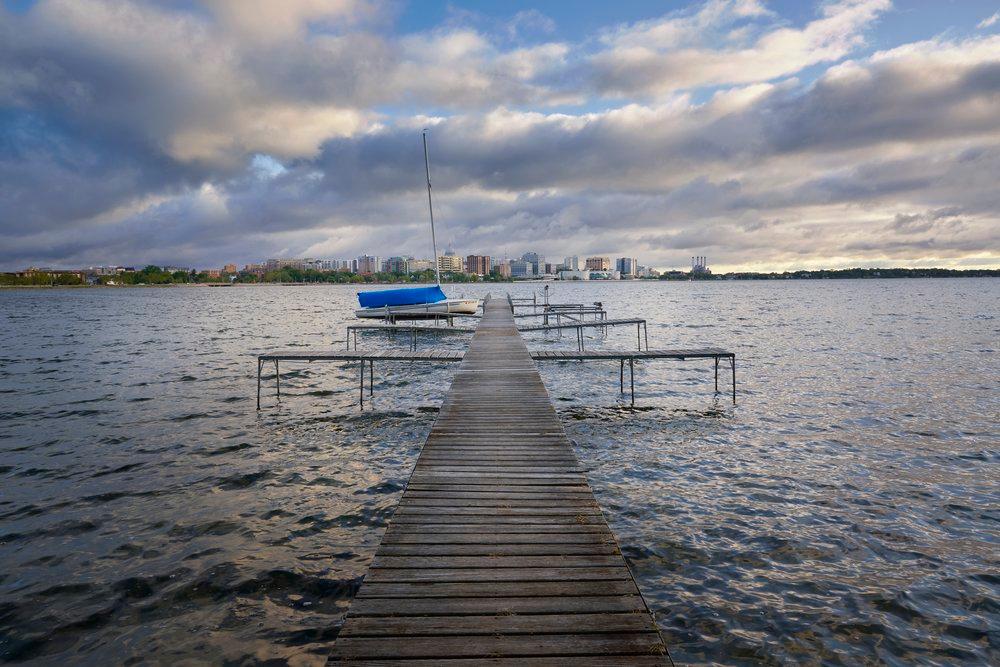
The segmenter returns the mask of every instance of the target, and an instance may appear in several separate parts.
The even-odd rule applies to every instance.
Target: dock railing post
[[[280,402],[280,382],[279,363],[277,359],[275,359],[274,362],[275,367],[276,381],[277,397]]]
[[[374,370],[374,360],[369,360],[370,379],[369,388],[369,396],[373,398]]]
[[[262,366],[264,362],[259,357],[258,359],[257,384],[257,410],[260,411],[261,378]]]
[[[360,364],[360,372],[359,376],[360,380],[359,387],[359,405],[363,410],[363,382],[365,366],[365,362],[364,359],[361,359]]]
[[[648,331],[647,324],[645,320],[644,319],[642,324],[644,333],[645,345],[647,352],[649,351],[648,336]]]
[[[631,395],[631,405],[634,409],[635,403],[634,377],[634,357],[629,357],[630,373]]]
[[[714,360],[715,372],[715,392],[717,395],[719,391],[718,386],[719,359],[717,355]]]
[[[620,394],[624,394],[624,358],[620,358]]]
[[[731,357],[732,379],[732,399],[734,406],[736,403],[736,360],[735,354]]]

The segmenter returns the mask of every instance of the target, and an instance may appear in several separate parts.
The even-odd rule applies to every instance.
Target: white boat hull
[[[443,301],[427,304],[419,304],[379,307],[380,308],[363,308],[355,311],[356,316],[360,318],[397,319],[431,319],[451,315],[469,315],[477,313],[480,303],[478,299],[448,299]]]

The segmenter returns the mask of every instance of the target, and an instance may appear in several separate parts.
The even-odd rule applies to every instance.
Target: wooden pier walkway
[[[487,306],[368,573],[333,647],[331,661],[367,664],[421,664],[668,665],[665,645],[624,561],[550,401],[535,364],[516,329],[507,300],[491,300]]]

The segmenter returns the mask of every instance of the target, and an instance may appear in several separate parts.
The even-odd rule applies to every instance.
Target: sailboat
[[[356,311],[356,316],[360,318],[405,319],[425,319],[451,315],[475,314],[479,306],[479,299],[448,299],[440,285],[440,267],[436,246],[426,133],[425,129],[422,133],[428,200],[434,257],[436,285],[429,287],[401,288],[360,292],[358,294],[360,309]]]

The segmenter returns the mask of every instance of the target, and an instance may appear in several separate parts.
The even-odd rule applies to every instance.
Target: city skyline
[[[159,263],[141,262],[134,264],[110,263],[76,267],[57,267],[29,266],[9,273],[22,273],[54,271],[88,273],[94,275],[113,275],[122,271],[133,271],[148,266],[155,266],[169,273],[205,273],[218,275],[279,270],[286,267],[324,271],[344,271],[362,274],[387,273],[414,273],[433,270],[435,262],[431,259],[404,255],[371,255],[366,253],[352,258],[287,257],[244,263],[226,262],[221,268],[184,266],[174,263]],[[577,271],[586,263],[587,270],[612,271],[628,276],[657,274],[655,267],[642,266],[635,257],[612,258],[605,255],[583,257],[571,255],[549,261],[544,256],[529,250],[518,257],[502,257],[486,254],[460,255],[449,249],[438,257],[438,265],[442,273],[446,272],[484,275],[501,266],[503,275],[518,277],[551,275],[563,271]],[[519,270],[510,271],[514,265],[521,265]],[[696,267],[692,257],[692,270]]]
[[[1000,20],[995,2],[927,3],[906,0],[629,2],[568,7],[555,2],[477,4],[303,0],[247,7],[239,2],[173,3],[139,0],[25,0],[0,6],[0,272],[35,265],[68,268],[110,263],[215,266],[262,257],[354,257],[377,247],[416,257],[431,257],[420,132],[427,127],[439,249],[450,242],[466,253],[521,255],[521,247],[549,256],[639,257],[658,270],[684,269],[692,256],[708,256],[719,271],[757,271],[886,266],[964,268],[1000,266],[1000,83]]]

